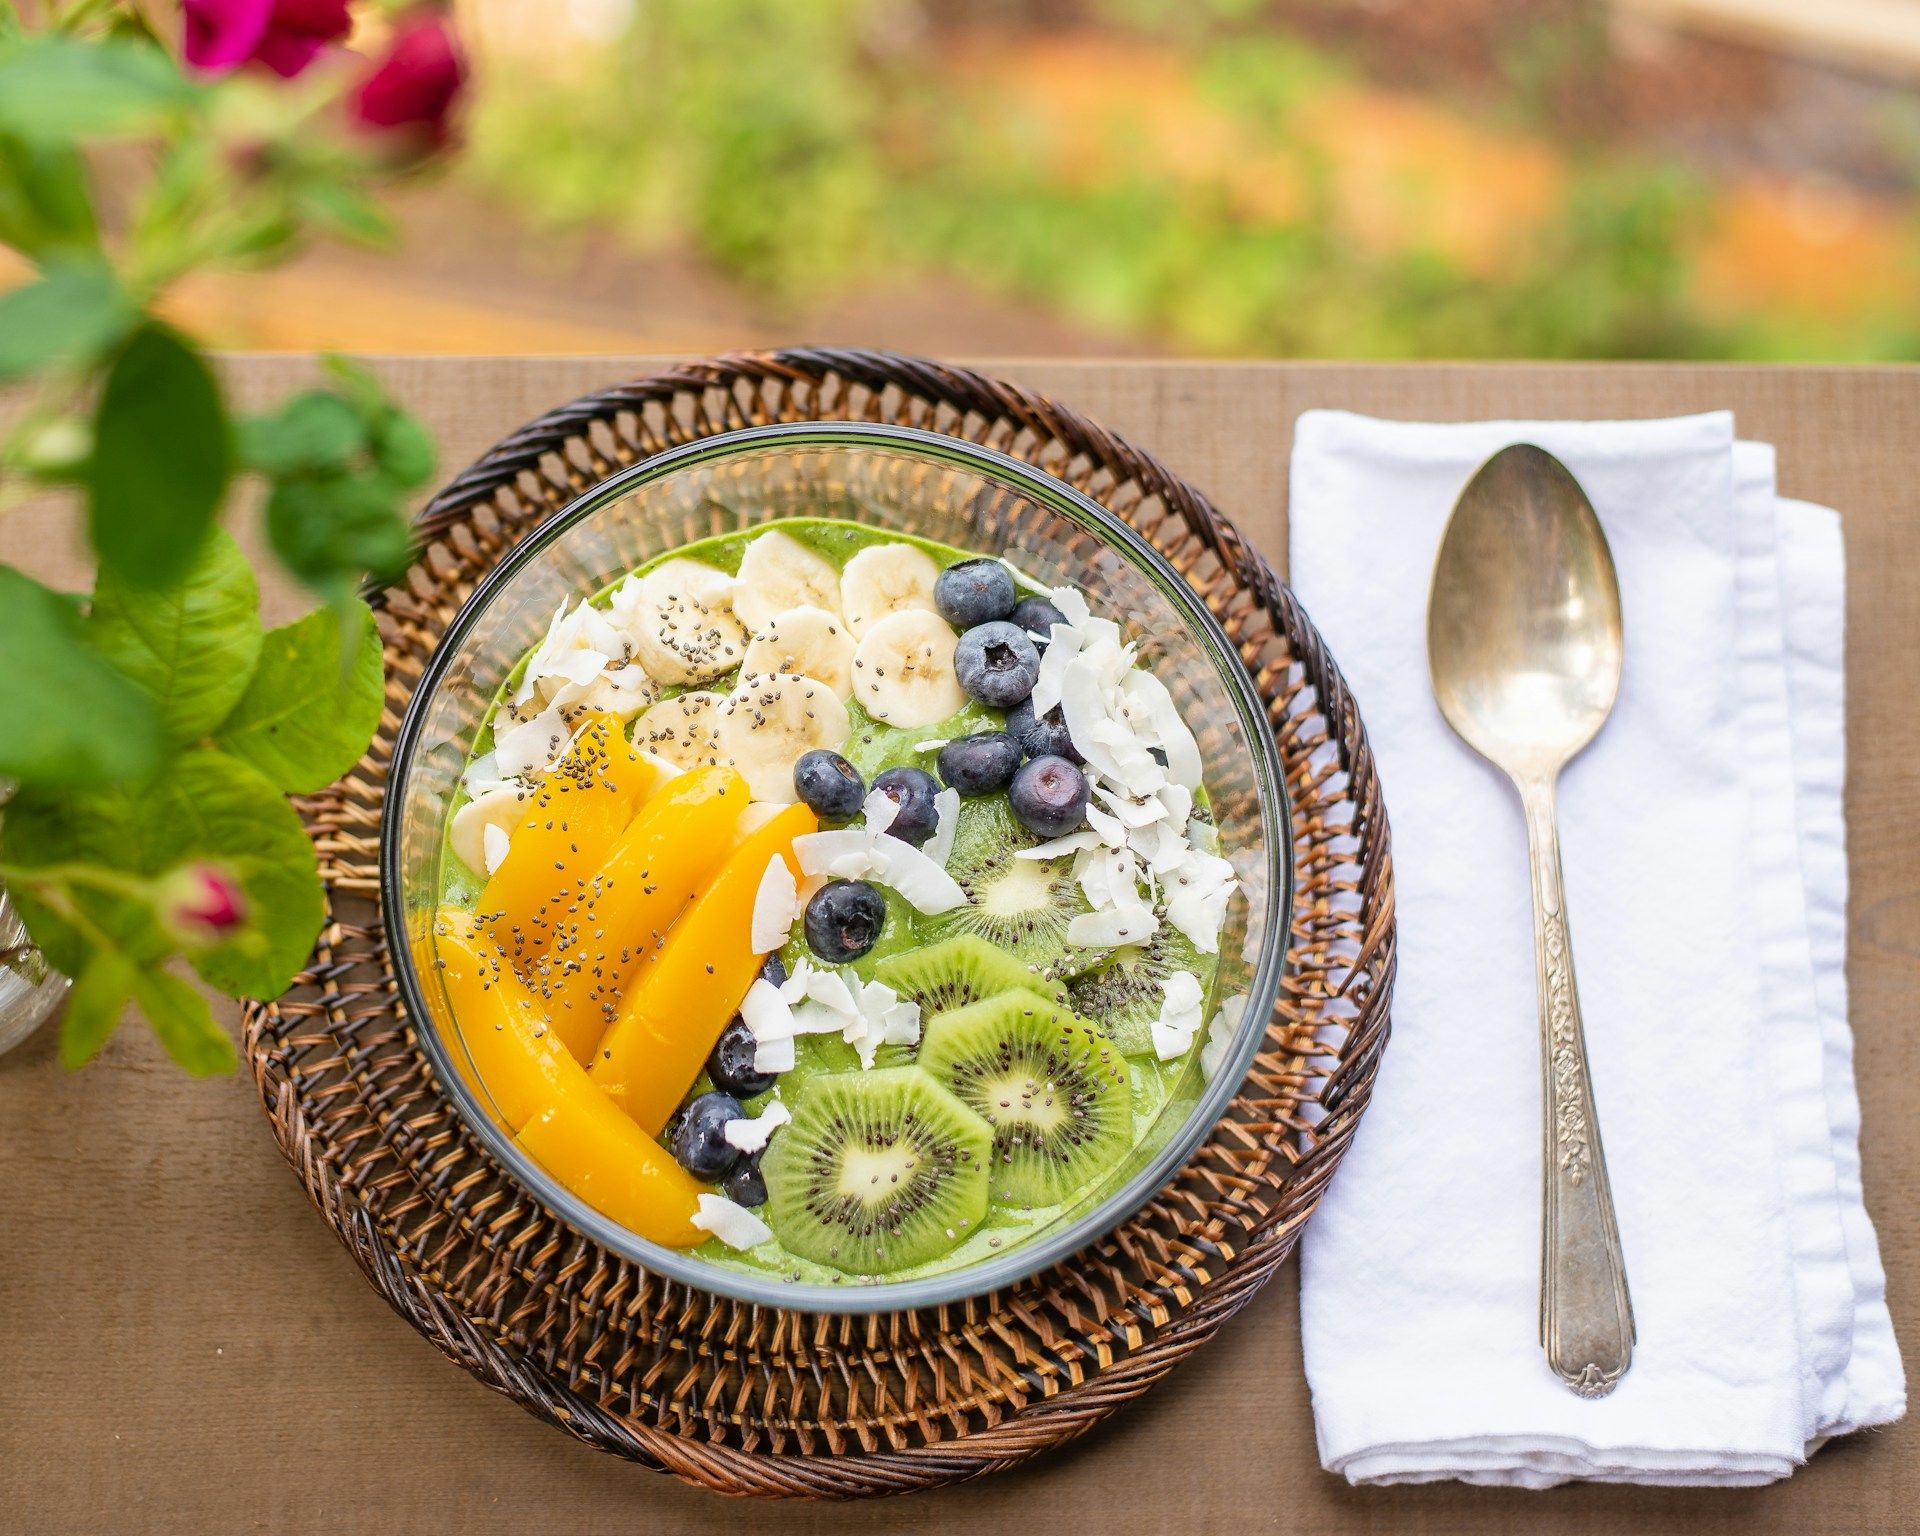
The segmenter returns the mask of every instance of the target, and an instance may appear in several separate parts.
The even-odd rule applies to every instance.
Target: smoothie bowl
[[[1047,1267],[1106,1233],[1152,1197],[1219,1121],[1251,1064],[1281,979],[1290,896],[1289,826],[1279,765],[1258,696],[1215,621],[1159,552],[1097,504],[1027,464],[937,434],[862,424],[802,423],[737,432],[659,456],[602,483],[513,548],[456,617],[418,684],[397,741],[381,840],[384,912],[405,1002],[442,1085],[474,1132],[533,1196],[591,1238],[655,1271],[719,1294],[806,1311],[889,1311],[978,1295]]]

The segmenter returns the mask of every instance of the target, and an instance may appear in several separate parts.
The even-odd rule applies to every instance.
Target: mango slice
[[[748,804],[748,790],[741,776],[729,768],[711,766],[672,778],[649,799],[615,839],[595,850],[581,843],[579,867],[560,859],[568,884],[531,910],[482,907],[506,956],[544,1006],[550,1024],[578,1059],[585,1060],[613,1018],[627,978],[645,957],[664,944],[668,929],[724,861],[736,821]]]
[[[701,1070],[718,1037],[742,1001],[764,962],[749,946],[753,904],[770,859],[783,857],[798,881],[800,874],[792,846],[794,839],[817,829],[817,818],[806,806],[797,804],[782,809],[737,844],[712,884],[670,930],[665,948],[638,973],[588,1068],[593,1078],[650,1136],[658,1134]]]
[[[516,1136],[516,1143],[562,1185],[604,1215],[646,1238],[671,1247],[693,1247],[708,1235],[692,1224],[700,1194],[712,1191],[683,1170],[667,1152],[597,1090],[589,1087],[586,1096],[564,1100],[531,1119]]]
[[[700,1193],[709,1192],[605,1097],[544,1021],[540,1005],[492,949],[492,942],[467,913],[444,913],[436,918],[434,940],[416,939],[423,965],[437,962],[465,1051],[452,1051],[460,1072],[494,1103],[524,1149],[560,1183],[596,1209],[645,1237],[676,1247],[694,1246],[707,1235],[691,1224]]]

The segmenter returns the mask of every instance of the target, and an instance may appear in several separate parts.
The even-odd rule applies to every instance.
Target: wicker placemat
[[[405,580],[376,598],[388,661],[388,710],[366,759],[339,785],[299,802],[330,889],[330,917],[308,970],[278,1003],[248,1010],[245,1048],[277,1138],[317,1207],[391,1306],[477,1378],[592,1445],[728,1493],[846,1497],[914,1489],[985,1475],[1073,1437],[1150,1387],[1246,1302],[1288,1254],[1356,1127],[1386,1035],[1395,946],[1389,837],[1372,756],[1342,678],[1289,591],[1205,499],[1151,458],[1070,411],[999,380],[925,361],[865,351],[789,351],[726,356],[590,395],[508,437],[437,496],[420,518],[423,553]],[[720,1300],[648,1273],[589,1242],[533,1204],[488,1158],[442,1097],[402,1015],[378,917],[377,832],[393,733],[427,655],[475,583],[522,533],[608,474],[673,445],[770,420],[853,419],[908,423],[983,443],[1040,465],[1125,517],[1174,562],[1223,622],[1266,700],[1293,797],[1296,888],[1288,973],[1263,1052],[1228,1117],[1162,1196],[1108,1238],[1056,1269],[972,1303],[870,1318],[811,1316]]]

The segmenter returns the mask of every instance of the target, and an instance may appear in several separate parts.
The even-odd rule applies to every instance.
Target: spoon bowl
[[[1613,708],[1622,672],[1623,631],[1617,574],[1597,515],[1573,475],[1546,451],[1524,444],[1502,449],[1475,473],[1456,504],[1437,557],[1428,614],[1429,665],[1437,703],[1457,735],[1513,779],[1525,812],[1531,869],[1543,1069],[1543,1202],[1540,1336],[1550,1367],[1578,1395],[1597,1398],[1611,1391],[1629,1366],[1635,1336],[1632,1309],[1595,1107],[1565,911],[1554,790],[1562,767],[1591,741]]]

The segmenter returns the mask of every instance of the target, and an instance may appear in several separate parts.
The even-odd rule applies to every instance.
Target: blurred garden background
[[[461,0],[454,12],[472,65],[460,154],[398,190],[387,251],[318,244],[271,273],[196,273],[169,298],[176,318],[223,347],[460,352],[681,352],[804,340],[870,344],[964,356],[1067,354],[1266,356],[1905,359],[1920,357],[1920,0]]]

